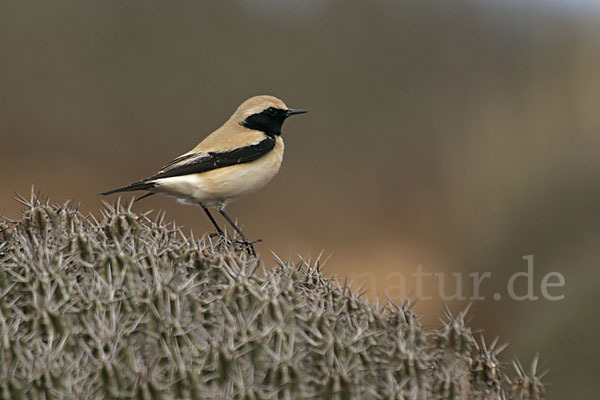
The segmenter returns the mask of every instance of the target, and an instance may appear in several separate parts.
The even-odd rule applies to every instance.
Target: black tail
[[[149,182],[137,182],[127,186],[111,190],[101,193],[99,194],[104,195],[109,195],[114,193],[134,191],[145,190],[149,190],[155,187],[155,183]],[[149,196],[151,194],[148,194],[143,197]]]

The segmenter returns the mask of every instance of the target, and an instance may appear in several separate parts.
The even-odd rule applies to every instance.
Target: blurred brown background
[[[0,3],[0,214],[17,219],[20,207],[13,199],[15,192],[28,194],[32,183],[55,202],[80,201],[83,209],[97,214],[101,204],[98,192],[140,179],[188,149],[223,122],[243,99],[260,93],[283,97],[289,106],[307,108],[311,113],[285,123],[286,157],[280,174],[263,190],[228,207],[250,237],[266,240],[258,248],[271,266],[270,250],[281,256],[332,254],[325,272],[367,283],[372,298],[390,286],[389,273],[400,272],[407,276],[405,296],[416,287],[410,275],[420,264],[425,272],[489,272],[494,275],[482,284],[481,294],[489,300],[473,303],[471,325],[510,343],[504,360],[518,354],[527,365],[537,350],[549,372],[549,398],[594,398],[598,390],[600,273],[598,269],[600,229],[600,6],[593,2],[561,0],[537,1],[275,1],[164,2],[156,1],[11,1]],[[566,297],[559,301],[493,301],[493,293],[505,293],[510,274],[527,269],[523,256],[534,254],[536,295],[544,274],[557,270],[565,276],[566,286],[550,291]],[[179,205],[170,199],[154,197],[134,205],[137,211],[165,209],[168,217],[199,235],[211,229],[201,209]],[[427,324],[435,326],[442,307],[434,282],[428,293],[435,299],[417,304]],[[378,279],[356,275],[367,270]],[[456,312],[468,302],[451,304]]]

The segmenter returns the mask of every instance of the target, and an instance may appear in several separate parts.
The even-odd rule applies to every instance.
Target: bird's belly
[[[283,142],[277,144],[275,149],[259,159],[251,162],[217,169],[200,173],[160,179],[155,182],[157,191],[176,197],[186,202],[196,203],[201,202],[207,206],[216,206],[223,202],[231,200],[253,192],[261,188],[272,179],[279,169],[283,158]]]

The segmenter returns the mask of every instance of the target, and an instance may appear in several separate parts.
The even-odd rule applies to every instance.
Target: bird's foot
[[[240,244],[245,247],[245,249],[248,253],[254,257],[256,257],[256,254],[255,249],[253,245],[256,243],[259,243],[263,241],[262,239],[257,239],[252,241],[244,240],[235,240],[235,244]]]
[[[257,239],[252,241],[242,240],[236,240],[235,243],[248,246],[252,246],[253,244],[263,242],[263,239]]]
[[[211,238],[219,237],[220,238],[225,238],[225,236],[223,232],[212,232],[214,233],[210,233],[208,236]]]
[[[231,240],[222,232],[214,232],[207,235],[211,238],[218,238],[218,243],[229,247],[233,247],[237,244],[243,246],[248,253],[256,258],[256,253],[253,244],[263,242],[263,239],[257,239],[252,241],[235,239],[236,240]]]

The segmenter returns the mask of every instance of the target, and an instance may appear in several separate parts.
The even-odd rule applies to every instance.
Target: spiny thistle
[[[304,398],[359,399],[541,399],[544,391],[536,360],[529,374],[515,361],[516,376],[506,379],[497,358],[503,347],[475,340],[462,312],[455,316],[447,310],[440,330],[425,329],[408,299],[398,304],[370,303],[349,285],[323,275],[321,256],[315,261],[301,258],[298,262],[276,260],[276,266],[267,269],[262,262],[229,245],[185,234],[174,223],[166,223],[164,214],[137,214],[118,202],[103,208],[100,221],[67,205],[55,206],[33,194],[29,200],[20,199],[25,206],[21,220],[0,222],[0,398],[97,399],[111,398],[168,399],[281,399]]]
[[[536,354],[530,367],[529,372],[526,372],[519,360],[514,360],[513,365],[516,375],[513,379],[506,377],[512,387],[514,398],[522,400],[533,400],[541,398],[544,393],[544,385],[542,382],[543,377],[546,375],[547,371],[538,371],[538,365],[539,355]]]

